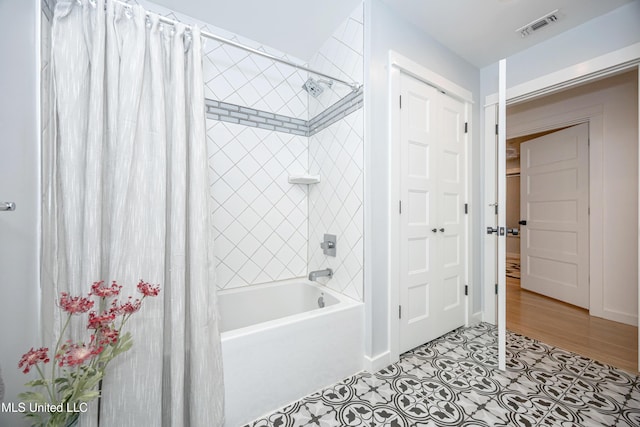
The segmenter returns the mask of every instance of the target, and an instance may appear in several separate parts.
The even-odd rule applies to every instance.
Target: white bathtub
[[[218,292],[218,300],[221,313],[221,335],[224,370],[226,427],[239,427],[261,416],[362,370],[364,350],[364,305],[320,285],[302,280],[266,284]],[[318,299],[323,294],[325,308],[318,308]]]

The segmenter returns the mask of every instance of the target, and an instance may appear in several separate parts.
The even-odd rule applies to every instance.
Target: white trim
[[[498,214],[497,226],[499,230],[506,230],[506,158],[506,76],[507,68],[506,59],[501,59],[499,65],[499,86],[498,109],[497,168],[497,192]],[[497,234],[497,271],[498,295],[497,300],[498,308],[497,313],[498,335],[498,365],[499,369],[504,371],[506,368],[506,275],[505,267],[506,257],[506,235],[502,231]]]
[[[497,274],[496,268],[497,256],[495,237],[483,233],[481,259],[483,270],[483,321],[495,325],[497,324],[497,305],[495,289]],[[485,171],[494,171],[496,167],[497,140],[495,129],[497,117],[497,105],[493,104],[485,107],[485,125],[484,140],[485,144],[484,161]],[[484,195],[482,207],[484,222],[481,232],[489,227],[497,227],[497,219],[493,205],[497,200],[495,176],[485,176],[484,183]]]
[[[483,322],[483,311],[479,311],[470,315],[469,321],[467,326],[471,326],[476,325],[482,322]]]
[[[387,351],[373,357],[364,356],[363,367],[366,371],[370,373],[374,373],[388,366],[392,363],[390,355],[390,351]]]
[[[391,64],[391,54],[390,52],[389,79],[389,116],[390,120],[389,133],[389,175],[390,179],[389,192],[389,223],[388,238],[389,246],[388,250],[389,258],[388,278],[389,288],[389,323],[388,327],[390,356],[392,362],[399,361],[399,320],[396,313],[400,298],[398,285],[399,269],[399,259],[397,255],[398,239],[398,231],[400,227],[400,221],[395,201],[400,200],[400,186],[392,184],[397,183],[400,175],[399,164],[399,147],[394,147],[393,141],[400,141],[400,114],[393,100],[398,98],[400,94],[400,68]]]
[[[637,322],[638,330],[638,371],[640,371],[640,213],[638,216],[638,273],[639,280],[638,291],[638,318]],[[637,67],[638,77],[638,122],[640,125],[640,65]],[[640,195],[639,193],[638,202],[638,212],[640,212]],[[638,145],[640,148],[640,130],[638,133]],[[639,174],[639,180],[638,184],[639,192],[640,194],[640,172]],[[639,149],[638,158],[638,163],[640,166],[640,151]]]
[[[507,104],[512,104],[554,92],[558,90],[597,79],[632,68],[640,62],[640,42],[634,44],[565,68],[506,89]],[[485,105],[498,103],[498,94],[494,93],[485,97]]]
[[[388,90],[389,96],[388,111],[390,124],[388,138],[390,142],[389,163],[390,178],[389,193],[388,267],[389,299],[389,361],[392,363],[399,360],[400,351],[399,346],[399,320],[396,314],[399,306],[399,289],[398,285],[399,271],[398,247],[399,243],[399,215],[396,201],[400,200],[400,191],[398,183],[400,175],[399,164],[399,147],[392,142],[400,139],[400,116],[396,101],[400,94],[400,74],[403,72],[442,91],[447,95],[465,102],[465,117],[468,124],[468,131],[465,137],[465,149],[467,154],[466,165],[467,169],[466,192],[467,204],[470,200],[470,193],[473,177],[471,155],[472,139],[471,135],[472,123],[471,106],[473,102],[472,93],[449,80],[390,49],[388,61]],[[474,315],[469,312],[472,308],[472,285],[469,281],[471,261],[474,254],[472,246],[472,231],[470,226],[473,222],[473,211],[471,208],[466,218],[467,235],[466,240],[467,249],[466,283],[469,287],[469,293],[465,298],[465,324],[469,325]]]
[[[448,95],[466,102],[473,104],[473,99],[472,92],[456,84],[423,66],[417,63],[395,51],[389,50],[389,71],[394,67],[398,67],[408,74],[443,91]]]

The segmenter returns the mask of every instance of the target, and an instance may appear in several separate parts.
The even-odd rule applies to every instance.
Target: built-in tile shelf
[[[305,174],[303,175],[290,175],[288,178],[288,182],[292,184],[316,184],[320,182],[320,175],[313,175]]]

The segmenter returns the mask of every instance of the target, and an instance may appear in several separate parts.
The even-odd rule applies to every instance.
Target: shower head
[[[333,81],[323,80],[316,80],[311,77],[303,84],[302,88],[314,97],[318,97],[325,89],[320,84],[324,84],[330,88],[333,84]]]

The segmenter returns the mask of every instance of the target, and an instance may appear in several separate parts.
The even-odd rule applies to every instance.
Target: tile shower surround
[[[355,92],[341,84],[329,86],[323,83],[324,91],[317,99],[310,96],[301,88],[309,76],[301,71],[222,44],[206,42],[204,68],[213,217],[218,288],[230,288],[306,276],[308,271],[331,267],[336,273],[326,285],[355,299],[362,299],[363,171],[363,144],[362,91]],[[361,5],[331,36],[308,63],[310,67],[349,81],[363,82],[362,58],[363,10]],[[338,257],[325,257],[318,248],[323,233],[338,234]],[[312,186],[288,184],[288,175],[301,173],[321,174],[321,182]],[[269,49],[246,40],[239,40],[255,48]]]

